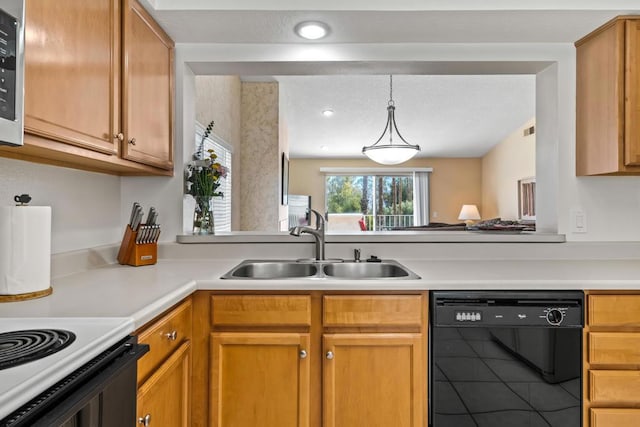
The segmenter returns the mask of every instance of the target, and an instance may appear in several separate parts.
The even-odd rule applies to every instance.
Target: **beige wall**
[[[281,156],[279,136],[279,96],[277,83],[251,82],[242,82],[241,87],[241,99],[242,147],[240,167],[241,174],[240,197],[240,230],[247,231],[277,231],[279,220],[280,194],[279,186],[280,178],[280,160]]]
[[[457,218],[462,204],[477,204],[482,214],[481,197],[481,158],[419,158],[411,160],[395,167],[432,167],[433,171],[430,178],[430,200],[431,222],[455,223],[460,222]],[[366,159],[341,160],[337,159],[292,159],[290,163],[290,194],[311,195],[313,208],[321,212],[325,210],[325,196],[324,175],[320,173],[320,167],[374,167],[379,168],[383,166]]]
[[[503,219],[512,220],[518,219],[518,204],[517,181],[523,178],[534,177],[536,173],[535,156],[535,135],[523,136],[523,130],[535,124],[535,119],[531,119],[498,144],[482,158],[482,205],[481,216],[485,219],[499,217]]]
[[[241,156],[241,83],[238,76],[196,76],[196,120],[201,124],[206,127],[212,119],[215,123],[213,132],[233,147],[232,164],[232,230],[238,229],[240,225],[240,206],[241,172],[240,166]]]

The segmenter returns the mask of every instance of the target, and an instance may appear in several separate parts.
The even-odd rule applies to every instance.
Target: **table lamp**
[[[458,219],[464,221],[467,227],[471,226],[475,221],[481,219],[480,214],[476,205],[463,205],[459,214]]]

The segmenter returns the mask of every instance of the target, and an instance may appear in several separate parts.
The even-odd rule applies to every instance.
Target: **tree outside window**
[[[399,175],[328,175],[326,179],[326,193],[327,213],[332,214],[360,214],[363,220],[367,230],[391,230],[395,228],[413,226],[413,176]]]

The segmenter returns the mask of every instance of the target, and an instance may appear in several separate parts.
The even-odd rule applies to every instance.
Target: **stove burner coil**
[[[31,330],[25,330],[0,333],[0,370],[13,367],[46,357],[59,351],[65,348],[75,341],[76,337],[74,333],[66,330],[48,329],[33,329]]]

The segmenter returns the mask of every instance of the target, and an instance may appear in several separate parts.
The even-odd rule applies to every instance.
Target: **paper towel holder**
[[[53,290],[51,286],[45,290],[13,295],[0,295],[0,303],[11,302],[25,301],[26,300],[41,298],[52,294]]]
[[[29,194],[24,193],[26,194],[16,195],[14,196],[14,200],[18,205],[16,206],[26,206],[32,199]]]
[[[9,291],[8,293],[0,293],[0,303],[21,301],[44,297],[52,294],[53,290],[50,284],[47,284],[48,286],[22,293]],[[27,205],[32,199],[30,195],[25,193],[26,194],[14,195],[14,202],[16,202],[16,208],[21,211],[24,209],[32,209]],[[4,266],[0,265],[0,274],[4,270]],[[50,223],[50,210],[49,212],[49,225]],[[40,207],[36,207],[36,209],[40,209]]]

